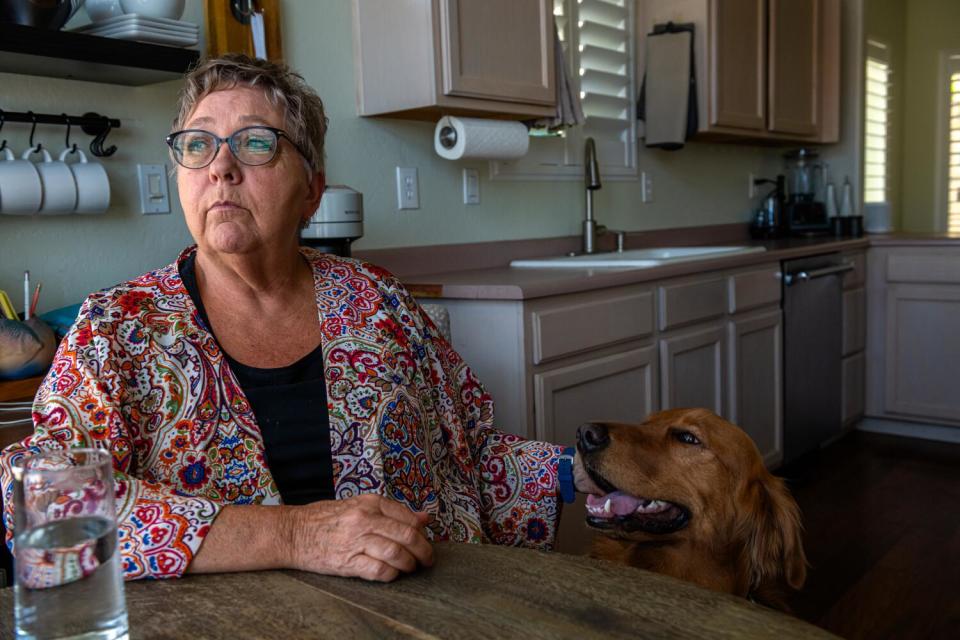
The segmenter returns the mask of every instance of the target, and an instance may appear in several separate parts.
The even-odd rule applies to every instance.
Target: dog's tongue
[[[587,506],[591,513],[606,512],[606,502],[610,500],[609,515],[614,516],[625,516],[634,513],[641,504],[641,500],[633,495],[620,491],[616,491],[601,496],[592,494],[588,494],[586,500]]]

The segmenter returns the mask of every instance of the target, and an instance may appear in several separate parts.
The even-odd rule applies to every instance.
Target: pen
[[[24,271],[24,321],[25,321],[30,319],[30,284],[29,271]]]
[[[41,282],[38,282],[35,288],[29,309],[31,317],[35,316],[42,284]]]

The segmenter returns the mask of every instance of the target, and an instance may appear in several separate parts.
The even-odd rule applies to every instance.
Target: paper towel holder
[[[455,129],[449,125],[445,125],[441,129],[439,136],[440,144],[446,149],[451,149],[457,144],[457,133]]]

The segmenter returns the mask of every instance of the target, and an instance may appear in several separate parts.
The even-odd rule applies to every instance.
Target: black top
[[[243,392],[249,401],[263,438],[267,463],[285,504],[305,504],[334,497],[329,418],[327,411],[322,348],[322,344],[294,364],[278,368],[256,368],[238,362],[221,349]],[[179,273],[205,327],[213,334],[197,285],[194,253],[178,266]]]

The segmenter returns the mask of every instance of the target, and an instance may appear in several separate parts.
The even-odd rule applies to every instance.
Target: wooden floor
[[[795,615],[846,638],[960,638],[960,445],[853,431],[835,444],[776,472],[786,478],[803,512],[805,547],[810,565],[806,587],[792,602]]]

